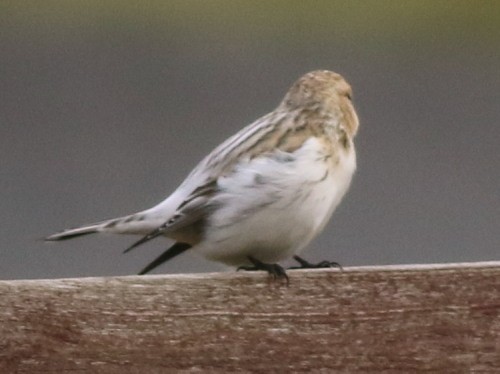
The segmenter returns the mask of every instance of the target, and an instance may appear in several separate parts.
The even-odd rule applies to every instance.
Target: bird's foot
[[[304,259],[296,255],[293,258],[301,265],[288,268],[289,269],[308,269],[329,268],[338,268],[341,270],[343,270],[342,266],[339,263],[331,261],[322,261],[318,263],[315,264],[311,263]]]
[[[284,279],[288,285],[289,279],[284,268],[278,264],[270,264],[262,262],[251,256],[248,256],[249,261],[252,263],[252,266],[241,266],[237,268],[237,271],[241,270],[250,271],[261,271],[259,270],[267,271],[270,276],[275,280],[280,279]]]

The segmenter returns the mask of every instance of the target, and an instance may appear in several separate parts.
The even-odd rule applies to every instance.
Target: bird
[[[286,271],[279,262],[293,257],[301,265],[293,268],[307,268],[339,266],[337,262],[323,261],[315,265],[298,256],[323,229],[349,188],[356,169],[356,154],[353,142],[359,127],[359,121],[353,104],[351,87],[341,75],[328,70],[316,70],[303,75],[293,83],[276,109],[248,125],[219,145],[201,161],[171,195],[153,207],[133,214],[65,230],[46,237],[45,241],[59,241],[96,233],[129,234],[141,236],[124,253],[160,236],[173,240],[173,244],[138,273],[145,274],[178,255],[189,250],[210,260],[243,270],[264,270],[274,278],[288,278]]]

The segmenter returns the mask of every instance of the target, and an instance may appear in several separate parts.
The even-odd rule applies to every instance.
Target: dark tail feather
[[[137,241],[122,252],[126,253],[139,246],[161,235],[162,235],[165,230],[165,228],[163,225],[158,228],[152,231],[148,234]]]
[[[45,238],[45,241],[57,241],[71,239],[78,237],[95,233],[99,232],[100,224],[95,224],[87,226],[71,229],[65,230],[61,232],[57,233]]]
[[[92,231],[90,232],[85,232],[70,234],[65,234],[64,236],[60,236],[52,238],[51,237],[45,238],[45,241],[59,241],[71,239],[78,237],[87,235],[91,234],[96,233],[96,231]]]
[[[143,275],[149,272],[160,265],[178,255],[191,248],[191,245],[184,243],[177,242],[173,245],[164,252],[152,262],[139,272],[139,275]]]

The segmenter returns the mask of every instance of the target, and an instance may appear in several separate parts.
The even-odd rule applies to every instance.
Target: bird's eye
[[[351,93],[347,92],[349,93],[346,93],[346,97],[351,101],[352,101],[352,97]]]

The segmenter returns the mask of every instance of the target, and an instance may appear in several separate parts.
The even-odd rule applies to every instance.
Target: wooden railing
[[[0,373],[54,373],[77,372],[104,373],[235,372],[308,372],[322,370],[326,372],[386,371],[407,373],[421,370],[441,373],[500,372],[500,262],[462,264],[347,268],[343,270],[289,271],[290,285],[271,281],[265,273],[228,273],[69,279],[0,281]]]

